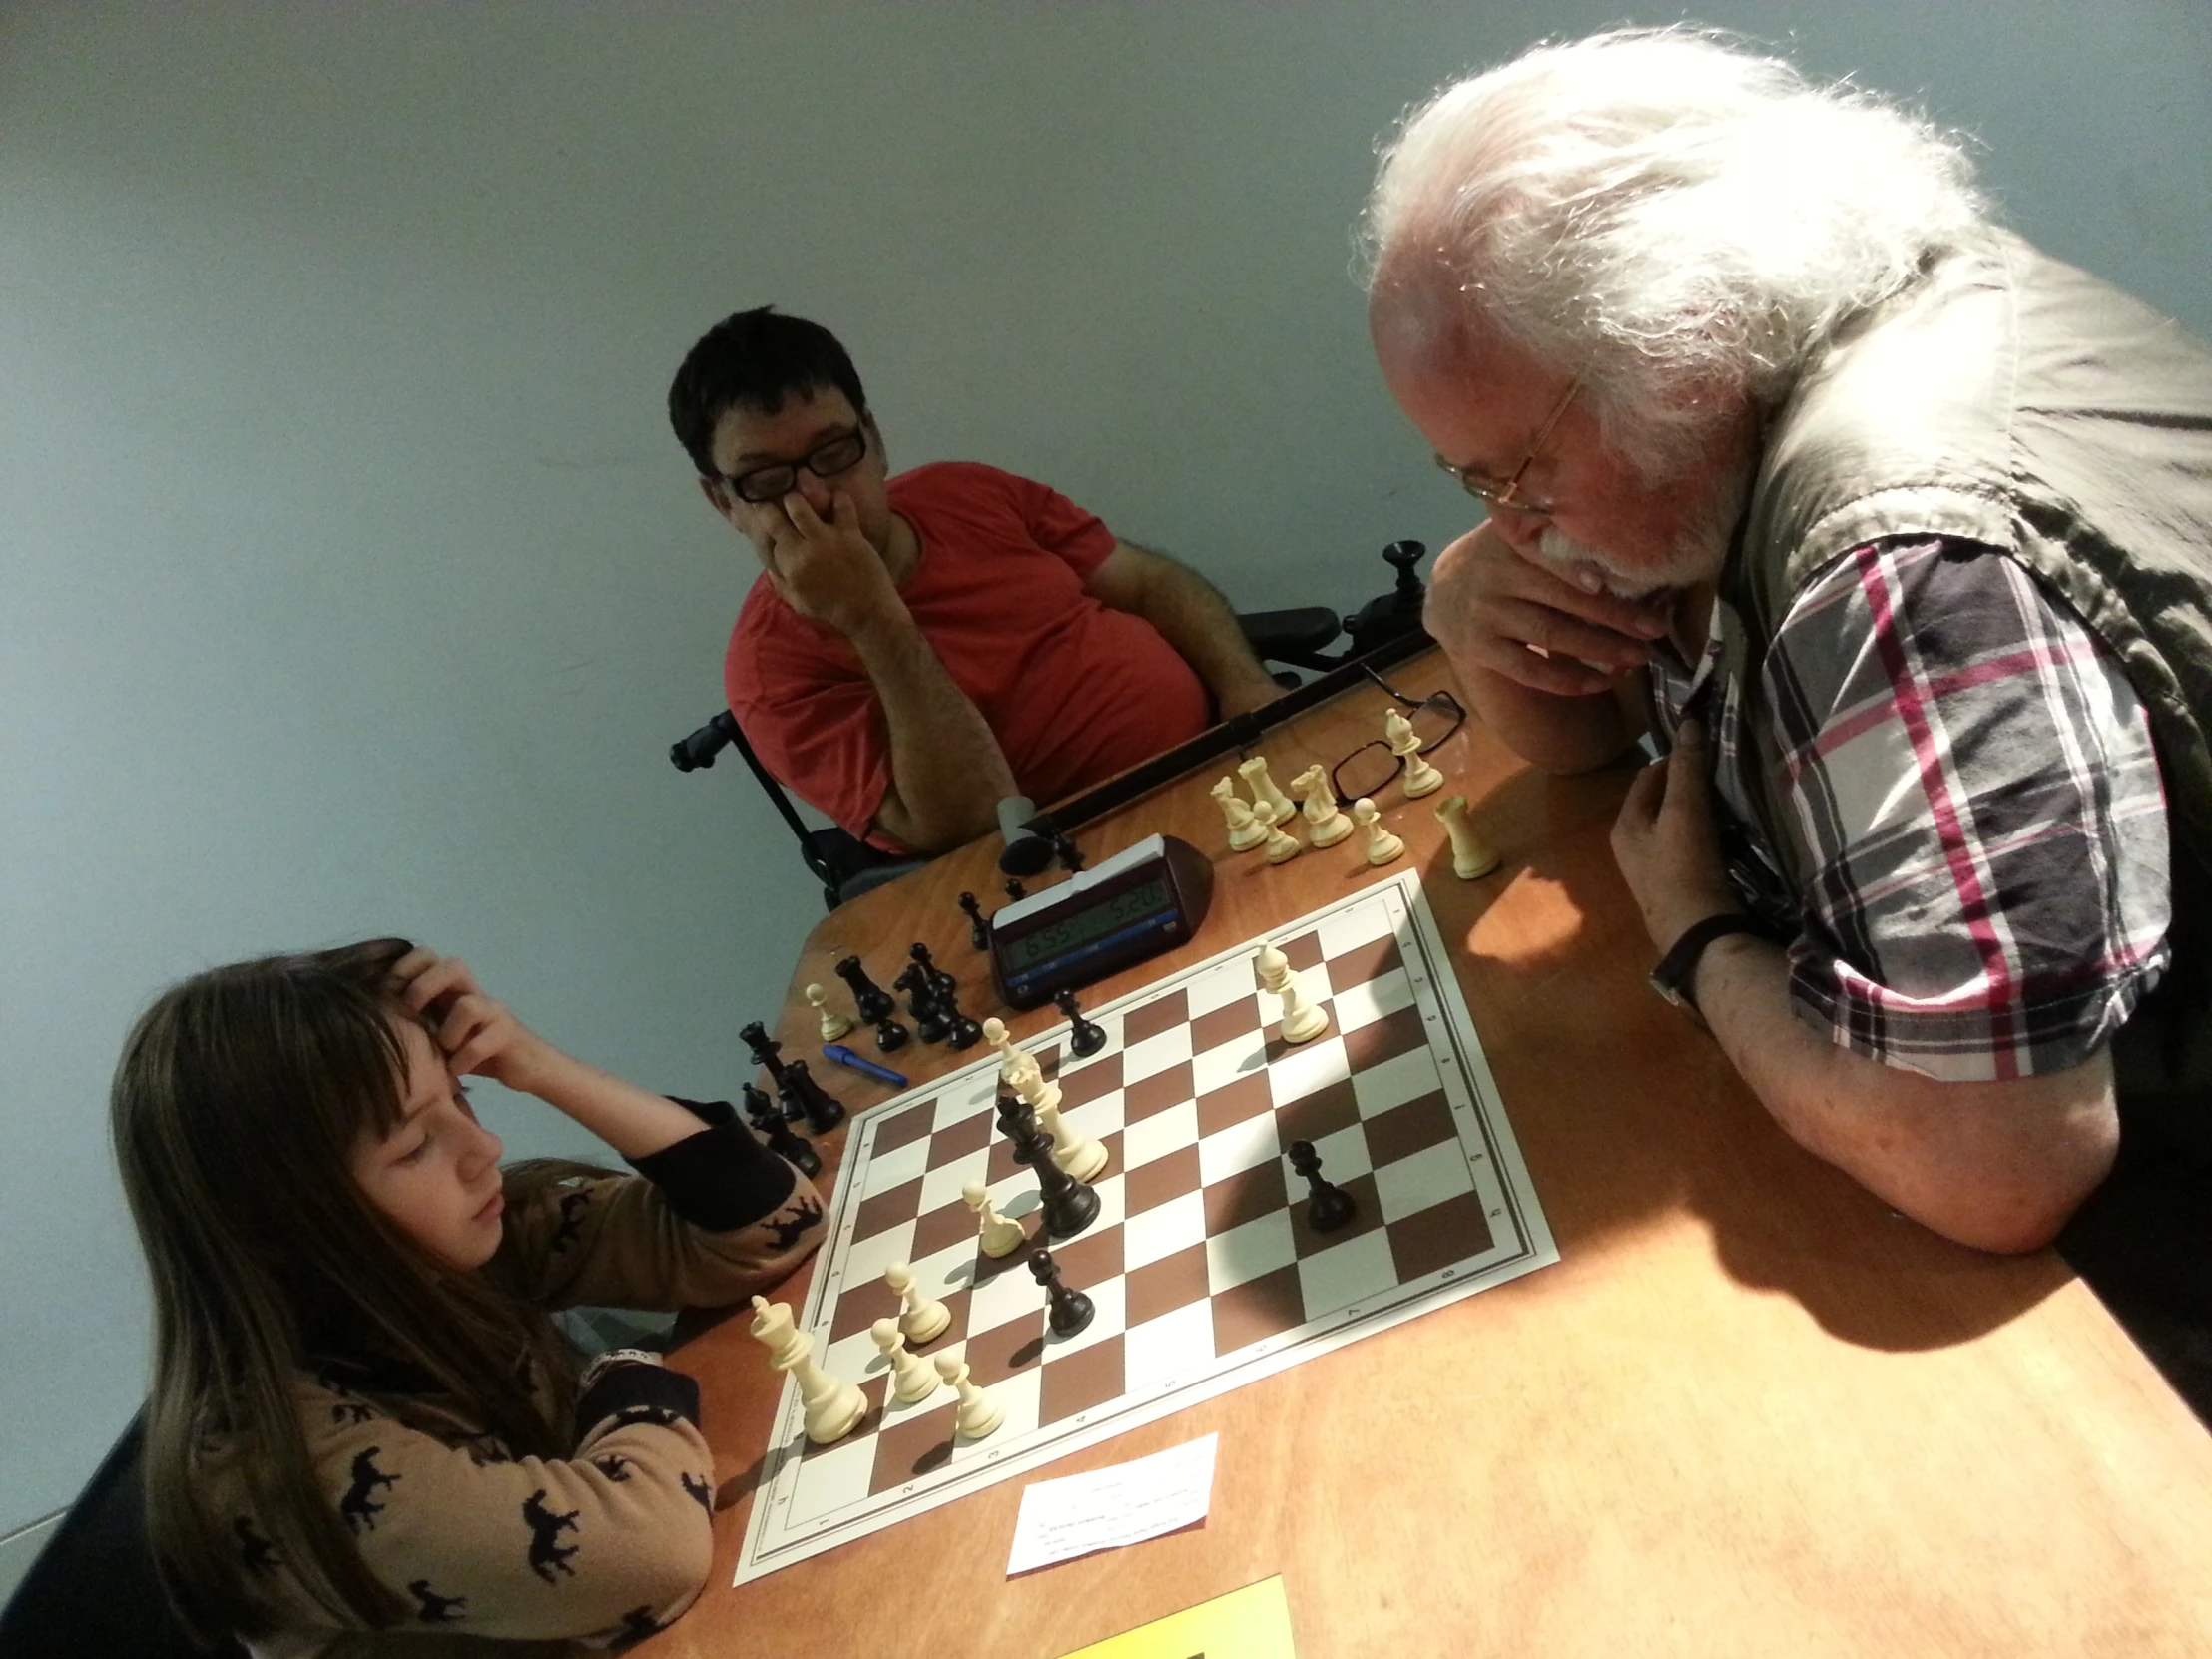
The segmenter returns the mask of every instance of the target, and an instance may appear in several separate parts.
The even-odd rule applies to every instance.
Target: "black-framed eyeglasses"
[[[739,498],[753,505],[782,500],[796,488],[801,467],[825,479],[839,475],[855,467],[867,452],[868,438],[865,426],[825,440],[796,462],[766,465],[738,474],[723,474],[724,481]]]
[[[1331,786],[1340,807],[1349,807],[1357,800],[1379,794],[1403,768],[1404,760],[1390,749],[1386,741],[1379,739],[1360,746],[1331,769]],[[1371,669],[1363,667],[1363,673],[1401,707],[1418,743],[1418,752],[1424,754],[1449,738],[1465,722],[1466,710],[1450,693],[1440,691],[1425,699],[1413,700],[1392,688]]]
[[[1453,463],[1441,455],[1434,456],[1435,464],[1458,480],[1465,492],[1489,506],[1539,517],[1550,517],[1555,508],[1552,501],[1534,502],[1519,498],[1518,491],[1524,475],[1538,457],[1551,434],[1580,389],[1581,380],[1577,376],[1538,429],[1527,453],[1510,477],[1502,484],[1495,483],[1483,475]]]

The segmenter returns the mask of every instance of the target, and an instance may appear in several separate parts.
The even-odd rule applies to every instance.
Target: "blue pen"
[[[822,1048],[825,1057],[836,1064],[855,1070],[880,1082],[899,1088],[907,1086],[909,1079],[893,1070],[862,1058],[843,1044],[830,1044]]]

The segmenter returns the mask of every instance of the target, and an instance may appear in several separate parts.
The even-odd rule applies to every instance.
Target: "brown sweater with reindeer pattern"
[[[710,1569],[714,1460],[698,1426],[698,1385],[680,1373],[641,1362],[606,1369],[577,1404],[574,1448],[565,1460],[511,1456],[462,1402],[386,1366],[336,1359],[300,1373],[295,1395],[322,1485],[370,1570],[411,1606],[400,1626],[377,1632],[315,1603],[289,1574],[218,1453],[207,1469],[252,1585],[263,1595],[279,1629],[248,1644],[259,1659],[551,1655],[622,1646],[665,1625],[696,1598]],[[548,1309],[592,1305],[667,1311],[737,1303],[783,1279],[821,1243],[823,1204],[805,1177],[766,1150],[727,1105],[686,1103],[710,1127],[642,1161],[635,1176],[578,1177],[510,1198],[499,1266]]]

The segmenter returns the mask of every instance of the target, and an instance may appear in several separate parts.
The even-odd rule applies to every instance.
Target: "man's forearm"
[[[1132,608],[1160,633],[1208,687],[1224,715],[1247,712],[1283,694],[1250,647],[1227,600],[1200,576],[1167,556],[1144,549],[1134,549],[1144,555],[1143,580]]]
[[[2108,1060],[2102,1055],[2071,1071],[1996,1083],[1939,1082],[1871,1060],[1827,1041],[1794,1014],[1789,1003],[1787,959],[1779,946],[1739,934],[1715,941],[1698,964],[1695,997],[1717,1041],[1765,1107],[1791,1137],[1924,1225],[1962,1243],[1993,1251],[2023,1251],[2044,1245],[2108,1169],[2118,1139]]]
[[[1016,792],[1011,769],[982,715],[952,677],[903,606],[893,615],[881,617],[849,638],[884,710],[890,754],[891,791],[876,816],[877,826],[919,851],[938,851],[966,842],[994,827],[996,802]]]

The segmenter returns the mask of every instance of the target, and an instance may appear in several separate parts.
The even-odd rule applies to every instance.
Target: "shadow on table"
[[[1473,803],[1473,821],[1504,859],[1498,873],[1468,882],[1453,876],[1448,843],[1421,869],[1423,886],[1448,946],[1463,959],[1468,1002],[1563,1257],[1613,1244],[1686,1211],[1706,1223],[1719,1264],[1738,1282],[1792,1297],[1831,1335],[1861,1346],[1894,1352],[1939,1348],[1976,1338],[2033,1306],[2072,1277],[2053,1253],[2005,1259],[1954,1245],[1894,1211],[1847,1176],[1795,1145],[1761,1108],[1717,1046],[1647,987],[1654,951],[1610,853],[1607,834],[1632,769],[1620,768],[1569,779],[1520,769]]]

